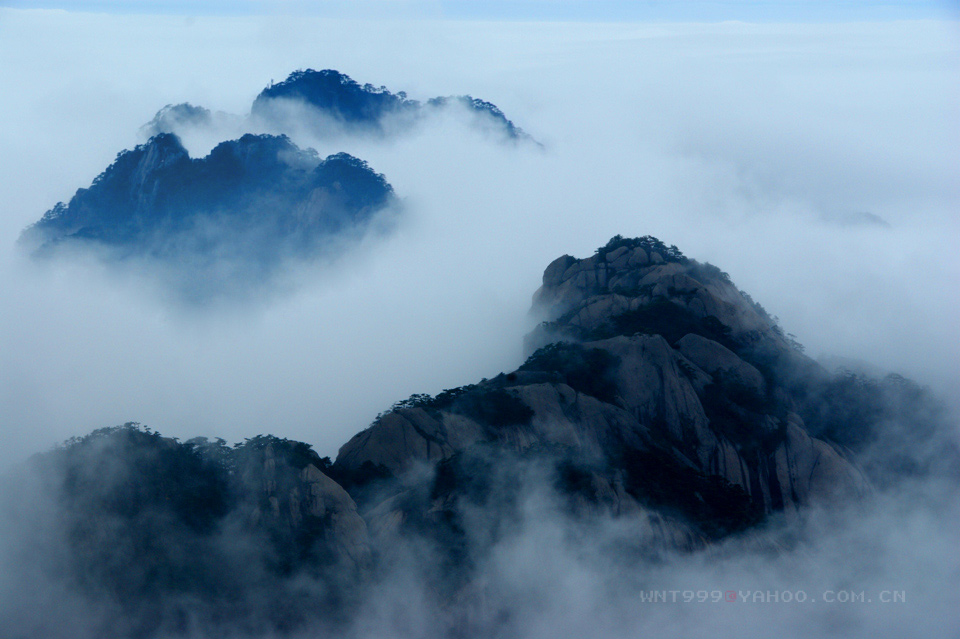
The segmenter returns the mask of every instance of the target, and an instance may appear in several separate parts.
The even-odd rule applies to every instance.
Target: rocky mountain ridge
[[[250,116],[234,116],[185,103],[165,106],[140,131],[149,138],[142,144],[118,154],[114,162],[66,203],[60,202],[22,232],[19,243],[36,257],[76,253],[91,254],[111,265],[121,264],[160,282],[162,288],[180,300],[203,305],[215,299],[249,298],[273,288],[284,263],[335,258],[372,227],[379,231],[392,229],[391,216],[381,214],[399,210],[391,184],[362,160],[342,152],[320,159],[314,150],[298,148],[288,136],[310,129],[315,135],[364,134],[386,135],[446,110],[461,109],[470,114],[471,124],[494,132],[505,141],[536,143],[491,103],[468,96],[437,97],[422,103],[381,87],[360,84],[336,70],[294,72],[282,82],[268,86],[255,98]],[[218,143],[205,157],[191,158],[180,136],[189,143],[195,133],[206,145],[212,135],[220,138],[228,131],[239,138]]]
[[[471,632],[471,612],[485,600],[477,570],[523,524],[529,500],[554,505],[573,529],[615,521],[624,553],[646,555],[695,552],[735,535],[758,535],[767,519],[798,520],[809,506],[862,500],[884,481],[926,472],[922,448],[899,445],[897,428],[890,448],[913,465],[867,455],[896,422],[909,425],[913,441],[929,440],[936,427],[935,402],[907,380],[852,384],[848,376],[832,376],[803,354],[793,340],[719,269],[690,259],[652,237],[625,239],[617,236],[587,259],[563,256],[547,266],[533,308],[545,321],[527,340],[536,349],[519,369],[475,384],[400,401],[342,446],[336,460],[321,458],[306,444],[263,435],[228,448],[223,440],[177,442],[133,426],[107,430],[73,442],[35,460],[66,525],[69,561],[49,568],[75,577],[71,587],[111,601],[141,636],[183,631],[182,619],[218,629],[228,609],[232,625],[249,618],[283,633],[313,622],[336,625],[389,574],[414,564],[434,601],[450,618],[450,636]],[[262,598],[272,610],[265,616],[243,607]],[[112,634],[131,632],[105,623]],[[147,565],[147,573],[122,568]]]
[[[580,261],[565,255],[547,267],[534,306],[549,319],[528,340],[551,344],[536,351],[518,371],[432,398],[411,398],[342,446],[335,465],[353,469],[368,463],[401,475],[417,465],[435,463],[486,442],[518,454],[536,446],[561,448],[578,460],[608,470],[591,476],[595,496],[620,491],[619,503],[631,501],[629,509],[640,512],[651,491],[641,469],[631,469],[629,457],[657,457],[700,480],[717,482],[723,499],[757,513],[796,512],[811,502],[837,492],[855,495],[868,490],[869,483],[847,448],[811,436],[798,412],[803,402],[790,385],[818,370],[816,364],[797,351],[767,314],[742,295],[718,269],[689,260],[650,237],[632,241],[616,238],[594,256]]]

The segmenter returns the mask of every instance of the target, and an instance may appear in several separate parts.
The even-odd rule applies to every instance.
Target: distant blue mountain
[[[408,98],[405,92],[392,93],[388,89],[367,84],[361,85],[343,73],[330,69],[318,71],[308,69],[293,72],[286,80],[268,87],[259,94],[253,103],[252,112],[254,116],[283,124],[288,115],[283,103],[299,102],[313,108],[349,130],[365,130],[383,133],[384,118],[397,116],[413,119],[427,115],[430,111],[456,105],[464,108],[487,121],[493,127],[500,130],[507,139],[514,141],[534,141],[531,137],[518,127],[495,105],[468,95],[433,98],[424,103]]]
[[[125,151],[85,189],[79,189],[67,204],[61,201],[21,234],[20,243],[38,257],[90,250],[110,262],[151,260],[151,268],[181,293],[201,301],[211,296],[243,294],[273,280],[287,261],[333,256],[377,221],[393,219],[379,214],[397,201],[390,183],[361,160],[341,152],[321,160],[314,150],[298,148],[286,135],[249,134],[219,144],[204,158],[191,158],[178,135],[232,136],[251,129],[294,133],[306,126],[323,131],[385,135],[454,107],[472,115],[470,124],[499,135],[506,141],[538,144],[493,104],[470,96],[437,97],[421,102],[370,84],[362,85],[336,70],[302,70],[263,90],[255,100],[249,117],[232,115],[185,103],[164,106],[141,130],[150,139],[132,150]]]
[[[420,102],[407,99],[405,93],[393,94],[383,86],[378,88],[369,84],[361,85],[346,75],[334,70],[315,71],[310,69],[292,72],[286,80],[263,89],[254,102],[251,111],[256,115],[269,116],[273,101],[281,99],[302,101],[328,114],[345,123],[369,126],[378,126],[385,115],[414,111],[420,108]]]
[[[191,159],[177,136],[163,132],[132,150],[125,151],[85,189],[79,189],[67,204],[61,202],[23,232],[21,242],[43,256],[72,247],[100,248],[111,259],[142,257],[160,258],[189,271],[189,277],[214,278],[223,275],[261,278],[274,272],[285,259],[311,257],[323,253],[330,240],[362,231],[374,216],[396,200],[391,185],[363,161],[342,152],[321,160],[313,150],[301,150],[285,136],[249,135],[219,144],[205,158]]]

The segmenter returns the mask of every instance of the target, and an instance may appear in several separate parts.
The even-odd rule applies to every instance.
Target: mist
[[[657,634],[732,637],[849,637],[952,636],[960,621],[953,589],[960,577],[952,552],[955,543],[957,494],[954,486],[911,486],[844,508],[813,509],[799,522],[770,521],[759,534],[735,537],[716,547],[696,553],[662,552],[648,558],[630,553],[639,531],[603,517],[587,526],[565,515],[542,481],[527,476],[515,534],[506,534],[480,561],[477,589],[462,596],[478,611],[466,627],[479,636],[518,637],[591,636],[615,638]],[[431,556],[420,554],[384,582],[356,624],[355,636],[434,637],[449,619],[449,611],[431,609],[423,579],[410,579],[411,566],[428,565]],[[482,517],[470,522],[484,533]]]
[[[523,338],[536,321],[527,314],[545,266],[562,254],[586,257],[614,235],[654,235],[690,257],[718,265],[806,346],[807,354],[867,362],[875,371],[896,371],[929,386],[956,411],[960,368],[960,257],[955,249],[960,227],[960,34],[955,23],[930,21],[821,24],[616,24],[339,20],[303,16],[233,17],[125,16],[0,9],[0,61],[7,89],[0,105],[0,428],[0,472],[69,437],[128,421],[143,422],[171,437],[218,436],[232,442],[264,432],[307,442],[326,457],[396,400],[466,384],[516,368],[524,359]],[[494,636],[633,636],[652,632],[681,636],[949,636],[956,628],[958,498],[955,474],[906,482],[841,509],[813,508],[800,522],[774,519],[755,535],[737,536],[704,552],[623,559],[629,531],[603,517],[587,528],[564,513],[543,475],[521,468],[514,527],[477,558],[482,605],[474,626]],[[543,145],[509,145],[452,109],[383,139],[306,128],[289,133],[295,143],[326,155],[344,151],[363,159],[392,184],[404,207],[391,233],[367,235],[334,259],[296,266],[274,291],[223,305],[184,306],[142,272],[109,267],[91,256],[35,263],[15,246],[21,230],[90,181],[122,151],[143,141],[141,129],[163,105],[189,102],[217,113],[213,127],[182,136],[193,158],[257,125],[246,118],[260,89],[298,68],[330,68],[417,99],[466,93],[492,102]],[[47,636],[94,634],[101,611],[52,582],[28,558],[64,543],[48,496],[28,476],[11,497],[23,518],[0,525],[0,566],[23,579],[0,579],[0,613],[24,631],[46,622]],[[422,572],[435,558],[415,541],[397,540],[393,567],[379,583],[346,636],[434,637],[449,611],[436,608]],[[826,592],[852,592],[874,600],[840,604],[773,602],[786,591],[822,600]],[[678,602],[643,603],[642,596],[674,590]],[[904,601],[881,603],[882,593],[904,593]],[[41,612],[56,606],[62,616],[44,619]],[[734,590],[738,601],[714,601]],[[474,534],[487,530],[480,512]]]
[[[445,573],[450,551],[430,535],[388,530],[377,533],[383,551],[373,580],[362,581],[361,597],[328,620],[330,591],[345,574],[275,576],[264,568],[266,538],[253,534],[232,517],[208,537],[197,537],[154,512],[148,537],[168,540],[174,556],[160,555],[160,562],[189,563],[201,576],[213,566],[218,591],[232,593],[225,599],[199,597],[189,590],[162,590],[133,608],[95,587],[104,585],[103,574],[93,578],[94,590],[78,590],[68,575],[75,565],[102,572],[101,559],[115,566],[136,544],[123,539],[122,549],[75,545],[69,538],[91,502],[65,516],[49,488],[58,481],[56,465],[43,464],[0,484],[0,507],[12,516],[0,524],[0,620],[13,636],[75,637],[114,636],[209,637],[320,636],[422,638],[469,636],[526,638],[585,635],[613,639],[658,634],[734,637],[951,637],[960,622],[955,598],[960,576],[955,550],[959,500],[955,473],[909,480],[851,503],[816,503],[796,517],[773,516],[760,527],[692,552],[665,547],[653,523],[607,516],[598,511],[576,514],[555,487],[546,459],[523,459],[501,454],[486,481],[497,490],[482,504],[467,497],[457,506],[464,528],[470,579],[466,586]],[[131,484],[123,475],[136,467],[129,458],[88,450],[86,460],[99,476],[100,486]],[[140,583],[147,569],[135,563],[122,571],[121,582]],[[108,517],[93,527],[106,532],[123,521]],[[456,584],[453,594],[440,588]]]
[[[4,10],[0,14],[0,55],[10,88],[1,117],[0,293],[5,309],[0,319],[0,403],[6,464],[93,427],[140,420],[172,436],[215,435],[234,441],[263,431],[311,442],[327,456],[389,404],[414,392],[434,392],[512,369],[523,360],[522,335],[531,327],[526,312],[545,265],[560,254],[587,255],[613,235],[653,235],[725,270],[807,347],[807,352],[866,360],[947,392],[960,382],[956,333],[960,264],[956,253],[960,126],[960,68],[956,25],[936,22],[807,25],[388,22],[285,18],[180,18]],[[303,67],[339,69],[355,78],[418,98],[466,93],[492,101],[547,148],[507,147],[450,113],[386,141],[343,137],[293,140],[322,154],[349,151],[385,174],[405,203],[407,216],[392,237],[366,243],[334,264],[297,273],[294,292],[247,305],[196,311],[176,306],[135,275],[112,272],[90,260],[35,267],[13,246],[20,230],[104,169],[119,151],[141,141],[139,130],[162,105],[184,101],[241,116],[265,84]],[[194,158],[214,141],[186,140]],[[888,225],[857,223],[859,212],[878,217]]]

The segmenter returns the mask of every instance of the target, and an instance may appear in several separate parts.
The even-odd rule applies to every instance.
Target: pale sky
[[[195,15],[247,15],[289,13],[304,13],[328,17],[363,16],[498,20],[597,21],[621,22],[626,21],[714,22],[723,21],[770,22],[837,22],[936,19],[960,19],[960,3],[955,0],[686,0],[682,2],[659,0],[493,0],[480,2],[455,0],[247,0],[0,0],[0,7],[59,9],[84,12]]]

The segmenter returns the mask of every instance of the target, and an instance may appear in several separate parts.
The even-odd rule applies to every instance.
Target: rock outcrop
[[[431,398],[418,395],[401,404],[342,446],[335,467],[353,470],[380,465],[396,477],[464,454],[480,444],[517,455],[540,449],[589,467],[589,500],[622,505],[609,508],[621,515],[645,516],[658,505],[676,513],[676,504],[700,500],[703,485],[713,483],[716,502],[704,510],[679,508],[700,535],[722,532],[715,524],[728,510],[746,513],[798,512],[805,505],[837,494],[858,495],[868,490],[868,483],[849,450],[810,435],[800,415],[806,382],[827,376],[790,341],[763,309],[739,291],[721,270],[687,259],[676,249],[651,238],[628,240],[616,238],[591,257],[579,260],[565,255],[547,266],[533,309],[547,319],[528,340],[541,346],[518,371]],[[672,475],[677,484],[664,487],[656,472]],[[665,493],[674,504],[658,503]]]
[[[372,558],[366,524],[358,513],[356,503],[343,488],[320,470],[321,460],[312,451],[306,450],[308,461],[302,458],[305,450],[304,445],[268,437],[266,445],[249,444],[253,449],[241,463],[249,521],[254,525],[281,532],[289,544],[296,545],[296,540],[305,534],[316,535],[316,524],[321,524],[319,539],[323,541],[326,558],[340,569],[352,572],[359,576],[371,567]],[[294,450],[298,447],[302,449],[298,456]]]

